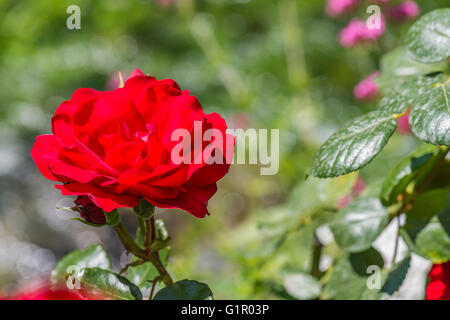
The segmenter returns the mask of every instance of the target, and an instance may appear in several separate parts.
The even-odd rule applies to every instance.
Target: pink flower
[[[385,25],[385,21],[383,16],[380,16],[380,23],[379,27],[369,29],[366,22],[361,20],[357,18],[352,19],[348,25],[340,31],[340,43],[345,47],[352,47],[362,42],[369,41],[375,41],[379,39],[384,33],[386,28]]]
[[[356,99],[363,100],[370,100],[377,97],[379,93],[379,91],[378,86],[374,80],[375,78],[379,76],[380,73],[377,71],[368,77],[363,80],[354,88],[354,92],[353,92]]]
[[[415,2],[411,0],[407,0],[398,5],[393,7],[389,9],[388,14],[389,17],[394,20],[400,21],[404,21],[410,19],[412,19],[418,16],[420,12],[419,6]]]
[[[408,135],[412,133],[411,128],[409,122],[409,111],[408,113],[401,117],[397,119],[397,125],[398,123],[397,129],[400,134]]]
[[[327,6],[326,7],[326,11],[328,15],[332,17],[336,17],[340,15],[350,11],[355,8],[358,4],[358,0],[328,0]]]

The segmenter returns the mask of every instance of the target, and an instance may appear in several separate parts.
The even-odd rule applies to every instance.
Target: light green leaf
[[[330,225],[330,228],[334,235],[336,241],[339,246],[346,251],[351,252],[359,252],[364,251],[370,248],[372,244],[384,229],[388,222],[388,213],[377,198],[362,198],[354,201],[344,209],[340,211]]]
[[[375,81],[381,86],[382,90],[389,89],[410,78],[431,73],[438,71],[443,71],[447,68],[445,62],[433,64],[423,64],[416,61],[409,57],[406,47],[399,47],[384,55],[381,60],[381,75],[375,78]]]
[[[97,267],[108,270],[111,269],[111,263],[109,258],[107,254],[101,245],[93,245],[86,249],[73,251],[62,258],[56,265],[51,274],[52,282],[65,281],[69,268],[75,268],[79,270],[89,267]]]
[[[442,263],[450,260],[450,191],[447,189],[438,189],[425,192],[417,198],[412,209],[406,215],[406,223],[402,229],[402,235],[411,250],[434,263]]]
[[[95,268],[84,268],[78,276],[82,286],[88,289],[113,298],[123,300],[142,300],[142,295],[138,287],[125,278],[108,270],[94,267]]]
[[[307,274],[299,273],[287,275],[284,279],[284,287],[287,293],[294,298],[301,300],[309,300],[317,298],[320,294],[321,290],[321,287],[317,279]]]
[[[450,83],[445,84],[441,83],[422,95],[420,98],[414,101],[414,105],[410,115],[410,122],[413,133],[423,141],[437,145],[443,145],[450,146]]]
[[[375,266],[381,270],[384,265],[383,259],[379,252],[372,248],[367,251],[355,254],[345,254],[339,259],[334,267],[330,278],[324,289],[322,296],[323,299],[353,300],[362,299],[368,292],[367,281],[371,274],[371,269]]]
[[[153,300],[210,300],[213,298],[213,294],[208,285],[193,280],[189,280],[185,279],[177,282],[158,291]]]
[[[397,165],[388,175],[383,184],[380,196],[383,205],[388,206],[396,202],[397,202],[397,196],[404,192],[406,188],[413,180],[419,169],[423,167],[428,160],[432,157],[436,147],[426,144],[425,144]]]
[[[450,57],[450,9],[448,8],[435,10],[421,17],[409,30],[406,39],[406,41],[410,55],[416,60],[423,63],[433,63],[443,61]]]
[[[346,124],[343,128],[328,139],[321,147],[316,155],[311,172],[311,174],[317,177],[324,178],[333,177],[346,174],[360,169],[366,165],[380,152],[396,129],[396,121],[392,114],[387,113],[382,110],[376,110],[359,117]]]

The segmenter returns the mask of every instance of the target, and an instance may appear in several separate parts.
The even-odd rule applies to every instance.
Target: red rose
[[[429,282],[426,288],[426,300],[450,300],[450,261],[443,264],[437,264],[433,265],[429,273]]]
[[[13,295],[5,298],[7,300],[104,300],[101,296],[82,290],[70,290],[66,288],[62,287],[53,287],[43,281],[42,283],[38,282],[31,285],[26,288],[22,288],[20,291]]]
[[[141,71],[135,70],[122,88],[104,92],[85,88],[77,89],[70,100],[63,102],[57,109],[52,119],[52,134],[38,136],[31,152],[32,157],[43,175],[49,179],[65,183],[56,187],[65,195],[86,195],[99,207],[108,212],[119,207],[135,207],[143,197],[153,205],[164,208],[177,208],[185,210],[197,217],[203,217],[208,214],[207,203],[217,190],[216,182],[226,174],[229,168],[229,157],[234,147],[234,139],[225,133],[227,127],[225,122],[217,113],[205,114],[198,100],[187,91],[182,91],[174,80],[157,80],[152,77],[143,75]],[[194,121],[201,124],[202,133],[209,129],[217,129],[223,136],[223,143],[217,144],[222,147],[215,150],[210,154],[223,156],[223,163],[207,164],[204,158],[192,164],[184,163],[178,164],[172,161],[171,152],[180,141],[172,141],[172,132],[177,129],[185,129],[194,136],[198,127],[194,125]],[[200,146],[203,152],[209,144],[204,142]]]
[[[77,205],[81,217],[88,222],[100,225],[106,224],[107,221],[105,215],[104,211],[93,203],[89,197],[85,195],[81,195],[74,201]]]

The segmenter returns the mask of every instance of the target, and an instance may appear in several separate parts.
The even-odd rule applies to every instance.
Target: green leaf
[[[284,287],[287,293],[294,298],[301,300],[309,300],[317,298],[320,294],[321,290],[321,287],[317,279],[307,274],[299,273],[287,275],[284,279]]]
[[[443,145],[450,146],[450,83],[445,84],[441,83],[422,95],[419,99],[415,100],[413,109],[411,110],[410,119],[411,128],[414,134],[423,141],[437,145]]]
[[[367,280],[371,275],[370,271],[373,266],[377,266],[381,270],[384,264],[383,258],[378,251],[373,248],[371,248],[367,251],[355,254],[346,254],[341,257],[333,268],[331,276],[324,289],[322,296],[323,299],[355,300],[363,298],[368,293]]]
[[[445,62],[434,64],[423,64],[416,61],[409,57],[406,47],[399,47],[383,56],[381,60],[381,75],[375,78],[375,80],[383,90],[385,89],[389,89],[404,81],[414,77],[427,74],[438,71],[443,71],[447,68]]]
[[[178,281],[173,284],[162,289],[155,294],[154,300],[209,300],[213,298],[213,294],[208,285],[193,280],[189,280],[185,279],[185,280]]]
[[[366,165],[380,152],[396,129],[396,121],[393,115],[387,113],[381,110],[377,110],[358,117],[345,125],[342,129],[329,138],[321,147],[316,155],[311,172],[311,174],[317,177],[324,178],[333,177],[346,174],[360,169]]]
[[[409,30],[406,38],[409,54],[416,60],[423,63],[433,63],[443,61],[450,57],[450,9],[448,8],[435,10],[421,17]]]
[[[386,279],[380,292],[381,296],[380,299],[386,299],[393,295],[393,294],[399,290],[405,279],[409,269],[411,260],[411,256],[408,256],[394,266],[393,268],[389,273]]]
[[[111,263],[107,254],[101,245],[92,245],[86,249],[73,251],[62,258],[56,265],[51,274],[51,278],[52,282],[65,281],[69,269],[74,266],[80,270],[84,268],[91,267],[98,267],[104,269],[111,269]]]
[[[443,80],[444,78],[442,74],[437,75],[423,76],[411,79],[400,84],[394,87],[388,91],[384,98],[379,101],[378,108],[392,114],[400,114],[405,112],[414,102],[417,98],[434,88],[432,87]]]
[[[370,248],[372,244],[381,233],[387,224],[389,219],[387,210],[382,205],[378,199],[374,198],[362,198],[354,201],[344,209],[340,211],[330,225],[330,228],[334,235],[336,241],[339,246],[346,251],[351,252],[359,252],[364,251]]]
[[[82,286],[100,293],[101,295],[105,295],[116,299],[127,300],[142,300],[142,294],[138,287],[125,278],[113,272],[95,267],[93,268],[84,268],[79,275],[79,279]]]
[[[410,249],[425,258],[435,263],[442,263],[450,260],[450,191],[447,189],[438,189],[426,192],[419,196],[416,200],[412,209],[406,215],[406,222],[402,229],[402,236]]]
[[[146,200],[143,197],[139,203],[134,209],[134,212],[139,216],[145,219],[149,219],[153,216],[155,209],[155,207]]]
[[[416,174],[423,165],[432,157],[436,147],[426,144],[423,145],[412,154],[399,163],[389,174],[385,180],[381,189],[380,198],[384,206],[388,206],[391,205],[397,201],[397,197],[404,192],[406,188],[413,180]]]

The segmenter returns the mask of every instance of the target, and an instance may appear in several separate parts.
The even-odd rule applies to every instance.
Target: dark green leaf
[[[153,216],[155,209],[155,207],[146,200],[143,197],[139,203],[134,209],[134,212],[139,216],[145,219],[149,219]]]
[[[419,196],[416,200],[412,209],[406,215],[406,223],[402,231],[402,235],[411,250],[435,263],[443,263],[450,259],[450,192],[447,188],[429,191]]]
[[[408,32],[406,39],[409,52],[414,59],[423,63],[431,63],[443,61],[450,57],[450,8],[445,8],[433,11],[425,15],[415,22]]]
[[[330,278],[324,290],[322,297],[324,299],[354,300],[363,298],[368,290],[367,281],[371,273],[371,268],[375,266],[381,270],[384,264],[383,259],[379,252],[372,248],[367,251],[355,254],[346,254],[339,259],[334,267]]]
[[[339,212],[334,220],[330,225],[336,241],[340,247],[349,252],[360,252],[369,249],[372,244],[384,229],[388,222],[388,213],[377,198],[362,198],[354,201],[344,209]]]
[[[184,279],[162,289],[155,295],[154,300],[209,300],[213,298],[213,294],[209,287],[205,284],[197,281]]]
[[[111,269],[111,264],[109,258],[107,254],[101,245],[93,245],[86,249],[73,251],[67,255],[62,258],[56,265],[52,272],[51,277],[52,281],[65,281],[68,270],[71,266],[75,266],[80,270],[87,267],[98,267],[104,269]]]
[[[432,157],[436,147],[426,144],[425,144],[401,162],[392,170],[384,181],[380,195],[380,199],[385,206],[388,206],[396,202],[398,195],[404,192],[406,188],[411,182],[420,168]]]
[[[316,155],[311,172],[312,175],[322,178],[333,177],[349,173],[360,169],[366,165],[380,152],[396,129],[396,119],[391,115],[379,109],[356,118],[349,123],[342,129],[336,133],[323,144]]]
[[[422,95],[420,98],[414,101],[414,105],[410,115],[410,122],[413,133],[423,141],[437,145],[443,145],[450,146],[450,83],[441,83]]]
[[[410,265],[411,259],[410,255],[398,263],[394,267],[389,273],[385,282],[384,283],[380,293],[382,299],[388,298],[394,294],[400,288],[404,281],[408,272]]]
[[[317,298],[320,294],[321,290],[321,287],[317,279],[307,274],[299,273],[294,274],[290,274],[284,278],[284,287],[287,293],[294,298],[301,300],[308,300]]]
[[[138,287],[125,278],[113,272],[99,268],[84,268],[79,275],[79,279],[82,286],[89,289],[112,298],[124,300],[142,300],[142,295]]]

